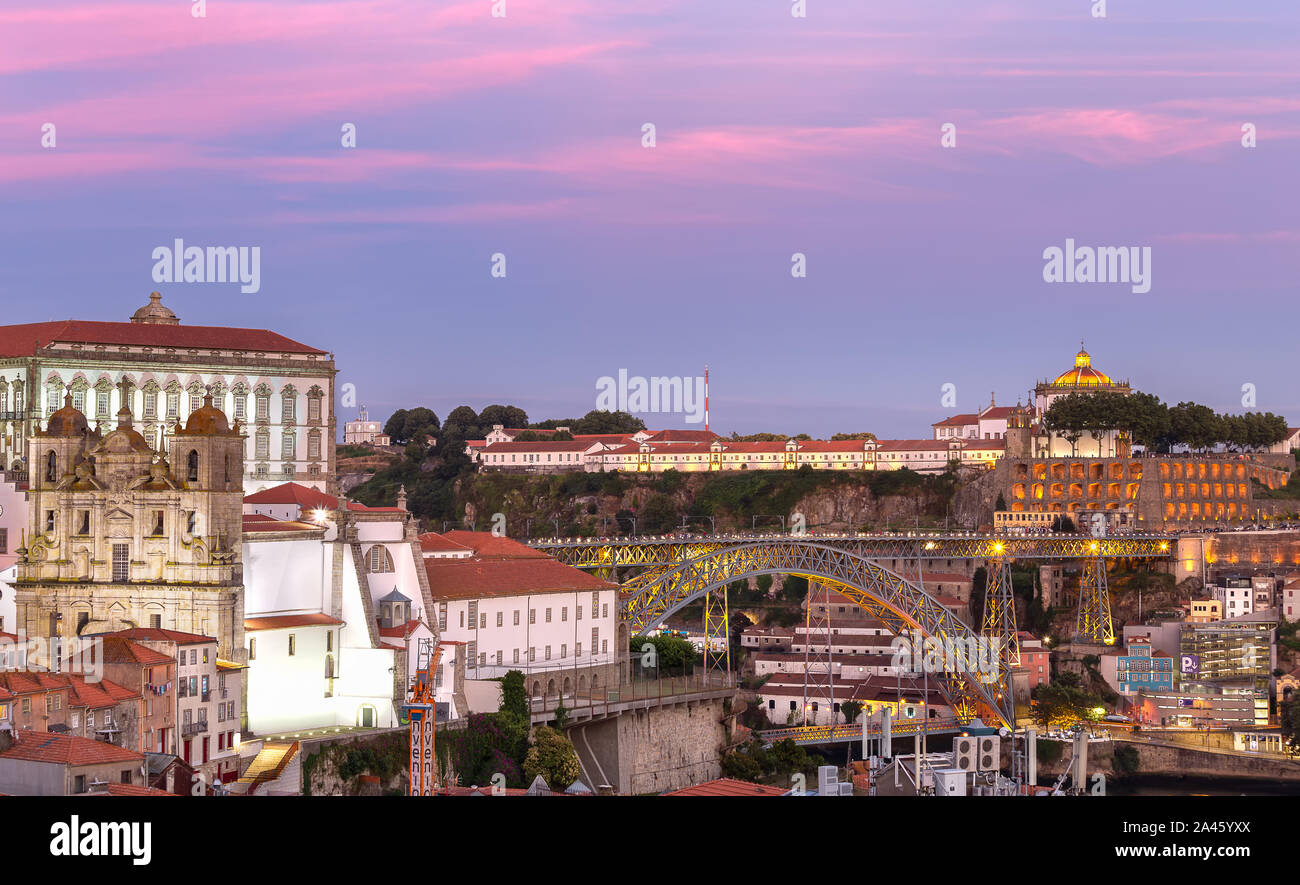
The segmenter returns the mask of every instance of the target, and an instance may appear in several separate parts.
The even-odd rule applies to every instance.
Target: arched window
[[[394,561],[384,546],[377,544],[370,549],[369,554],[369,567],[371,572],[376,573],[390,573],[395,571]]]
[[[191,450],[188,455],[187,460],[188,482],[198,482],[199,478],[199,456],[196,450]]]
[[[52,483],[57,482],[58,477],[57,456],[54,451],[50,451],[47,456],[46,477],[46,481]]]

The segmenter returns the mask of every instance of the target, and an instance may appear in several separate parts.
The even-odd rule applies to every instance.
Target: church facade
[[[71,392],[65,392],[64,403],[26,443],[32,459],[25,535],[19,547],[14,595],[16,631],[49,641],[31,662],[49,667],[67,653],[70,638],[137,627],[158,627],[215,637],[220,658],[242,663],[244,653],[241,550],[242,488],[244,437],[238,422],[232,427],[209,395],[172,436],[172,461],[152,447],[136,427],[129,408],[119,408],[114,430],[91,429],[85,415],[74,406]]]
[[[34,470],[26,443],[63,404],[65,392],[71,391],[74,406],[96,430],[107,433],[119,409],[127,406],[133,417],[133,427],[154,450],[170,457],[173,438],[210,391],[217,408],[246,427],[244,467],[239,481],[247,493],[292,480],[328,492],[335,469],[336,420],[334,410],[336,372],[332,354],[265,330],[183,325],[157,292],[127,322],[61,321],[0,327],[0,467],[20,476]]]

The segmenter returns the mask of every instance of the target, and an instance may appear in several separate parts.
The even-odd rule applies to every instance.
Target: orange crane
[[[435,719],[434,702],[434,679],[442,652],[441,646],[434,647],[430,639],[420,639],[417,651],[417,666],[415,675],[409,691],[408,710],[410,734],[409,742],[410,750],[410,796],[432,796],[435,790],[434,761]]]

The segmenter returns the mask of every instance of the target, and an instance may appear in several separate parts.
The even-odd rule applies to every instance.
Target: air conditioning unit
[[[978,751],[976,763],[977,771],[996,771],[1000,766],[1000,738],[996,736],[980,736],[978,740]]]
[[[841,796],[852,796],[853,794],[854,787],[852,783],[838,783],[840,797]]]
[[[822,796],[839,795],[837,774],[838,774],[837,766],[827,765],[818,767],[818,795]]]
[[[955,768],[964,772],[976,771],[977,755],[977,737],[958,737],[954,739],[953,749]]]

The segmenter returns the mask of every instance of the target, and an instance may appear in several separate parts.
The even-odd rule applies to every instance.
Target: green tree
[[[602,434],[623,433],[632,434],[646,429],[644,422],[625,412],[620,411],[592,410],[582,418],[568,424],[574,434]]]
[[[553,791],[560,792],[572,785],[581,774],[577,753],[571,741],[562,732],[540,725],[533,733],[533,743],[526,755],[523,768],[525,777],[530,781],[540,776]]]
[[[384,431],[385,435],[389,436],[392,443],[397,444],[405,442],[407,438],[404,436],[406,422],[408,413],[406,409],[397,409],[389,418],[384,426]]]
[[[839,710],[844,714],[846,723],[850,725],[855,723],[862,710],[862,703],[853,700],[842,703]]]
[[[649,498],[638,514],[638,532],[642,534],[655,534],[669,532],[679,525],[680,517],[677,506],[671,497],[661,494],[655,494]]]
[[[1008,507],[1004,496],[1002,492],[999,492],[996,501],[994,509],[998,512],[1002,512],[1007,511]]]
[[[753,782],[761,782],[763,775],[763,767],[750,753],[733,750],[724,755],[721,761],[721,773],[723,777],[733,778]]]
[[[530,708],[527,696],[524,674],[520,671],[512,669],[501,678],[502,693],[499,711],[526,718],[530,715]]]
[[[528,428],[528,416],[524,410],[515,406],[501,405],[490,405],[485,407],[478,416],[478,423],[489,429],[498,424],[505,428]]]

